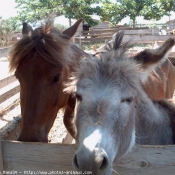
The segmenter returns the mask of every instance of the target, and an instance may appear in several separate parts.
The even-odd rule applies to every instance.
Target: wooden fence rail
[[[2,88],[9,85],[11,83],[17,80],[16,79],[13,75],[10,76],[1,80],[0,81],[0,88]]]
[[[13,141],[1,141],[2,158],[2,162],[0,166],[4,168],[0,170],[6,174],[14,171],[14,173],[23,175],[28,173],[39,174],[43,173],[44,174],[79,174],[84,174],[74,170],[72,166],[72,159],[76,149],[75,145],[61,144],[34,143],[28,143]],[[175,146],[136,146],[131,153],[129,153],[126,157],[122,159],[113,166],[114,171],[113,171],[112,175],[120,174],[123,175],[174,175],[175,167],[175,157],[174,159],[175,151]]]
[[[20,83],[17,83],[17,85],[11,89],[7,89],[9,90],[0,95],[0,104],[7,100],[11,97],[16,94],[20,91],[20,86],[18,84]],[[10,76],[5,78],[1,80],[0,81],[0,89],[8,86],[12,83],[18,80],[13,76]]]
[[[13,116],[11,111],[11,114],[8,113],[19,105],[19,97],[20,87],[19,83],[15,77],[12,75],[0,80],[0,136],[2,136],[4,138],[8,138],[9,132],[11,132],[9,129],[9,125],[12,130],[13,130],[11,125],[14,121],[18,115],[16,112]],[[16,135],[15,133],[14,135]],[[15,138],[14,136],[13,138]],[[19,112],[20,114],[20,111]]]
[[[5,35],[0,35],[0,46],[7,46],[11,45],[17,41],[22,38],[22,34],[20,33],[13,33]]]
[[[129,27],[118,27],[118,28],[100,29],[92,29],[88,31],[82,31],[80,35],[74,37],[74,41],[75,43],[80,45],[84,43],[87,44],[87,43],[91,43],[104,42],[106,39],[111,40],[112,36],[113,35],[117,32],[121,30],[124,30],[125,32],[125,36],[128,35],[144,35],[142,36],[149,35],[159,35],[159,31],[156,27],[155,29],[141,28],[134,29]]]

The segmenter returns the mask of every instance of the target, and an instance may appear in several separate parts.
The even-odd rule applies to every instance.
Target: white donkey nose
[[[109,167],[109,160],[107,155],[105,151],[101,148],[95,148],[94,150],[90,150],[88,149],[84,146],[81,146],[76,153],[73,158],[73,165],[76,170],[83,171],[92,171],[93,173],[100,174],[100,172],[104,170]]]

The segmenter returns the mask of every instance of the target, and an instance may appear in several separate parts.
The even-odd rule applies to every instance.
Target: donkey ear
[[[175,39],[174,39],[171,38],[166,41],[165,41],[163,45],[156,49],[146,49],[138,54],[134,57],[133,58],[136,62],[140,63],[141,69],[145,70],[143,71],[141,71],[140,74],[140,78],[143,84],[144,83],[146,82],[148,77],[149,77],[151,71],[155,69],[155,68],[161,64],[166,61],[168,55],[171,50],[171,49],[175,44]]]
[[[79,26],[82,21],[82,19],[79,19],[76,23],[64,31],[63,34],[67,35],[69,39],[72,37],[73,37],[77,30]]]
[[[163,43],[165,44],[162,44],[159,48],[155,49],[146,49],[141,52],[134,57],[133,58],[136,62],[140,63],[142,68],[146,70],[146,69],[150,69],[151,66],[152,70],[160,64],[164,62],[167,58],[168,55],[171,50],[171,49],[175,44],[175,39],[171,38],[170,38]]]
[[[33,29],[30,25],[25,22],[23,24],[22,33],[23,37],[26,36],[28,36],[30,33],[31,31],[32,33]]]

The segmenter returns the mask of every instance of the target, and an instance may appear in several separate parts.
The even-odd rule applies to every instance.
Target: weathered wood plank
[[[175,146],[138,146],[133,149],[133,150],[129,155],[122,160],[120,162],[116,168],[116,171],[123,175],[170,175],[174,175],[175,171]]]
[[[73,138],[68,132],[65,138],[64,138],[62,143],[65,144],[71,144],[73,140]]]
[[[140,36],[142,35],[138,36],[140,35],[132,36],[126,36],[124,35],[122,42],[126,42],[130,41],[134,43],[150,43],[156,41],[165,41],[170,38],[175,38],[175,36],[165,35],[158,35],[160,36],[152,35],[144,35]],[[112,36],[114,42],[115,36],[115,35]]]
[[[33,171],[48,171],[46,172],[55,171],[68,171],[73,170],[72,165],[72,157],[76,150],[75,145],[52,144],[40,143],[28,143],[20,142],[2,141],[2,146],[4,166],[4,170],[14,170],[18,171],[18,174],[24,174],[24,171],[28,170]],[[119,174],[126,175],[174,175],[175,169],[175,146],[136,146],[130,154],[124,158],[113,167]],[[116,175],[115,171],[112,175]]]
[[[105,32],[110,33],[115,33],[116,31],[116,29],[98,29],[100,30],[96,29],[95,30],[93,29],[92,29],[88,31],[82,31],[82,34],[85,34],[90,33],[88,34],[93,33],[95,34],[96,33],[107,33]]]
[[[2,88],[17,80],[13,75],[10,76],[1,80],[0,81],[0,88]]]
[[[4,37],[8,38],[17,37],[22,37],[22,33],[10,33],[12,34],[0,35],[1,38],[6,38]]]
[[[4,102],[6,100],[20,91],[20,85],[19,85],[14,88],[5,93],[0,96],[0,103]]]
[[[73,145],[54,144],[38,143],[31,143],[17,142],[3,141],[2,144],[3,155],[4,165],[4,170],[13,170],[21,171],[23,175],[25,170],[35,170],[50,171],[54,170],[55,171],[65,171],[72,170],[72,166],[71,163],[72,159],[72,155],[73,155],[75,150],[75,146]]]
[[[158,30],[153,29],[149,29],[143,30],[144,29],[140,30],[124,30],[124,34],[127,35],[159,35],[159,30],[157,29]]]

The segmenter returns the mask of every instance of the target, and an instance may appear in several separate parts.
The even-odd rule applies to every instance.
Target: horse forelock
[[[30,36],[26,36],[14,44],[10,51],[9,56],[9,63],[10,71],[14,71],[22,61],[32,58],[40,57],[53,64],[65,67],[68,67],[73,61],[72,57],[75,57],[75,53],[71,47],[70,48],[71,43],[66,37],[65,35],[64,35],[55,28],[50,24],[52,23],[41,26],[41,27],[36,29],[32,32]]]

